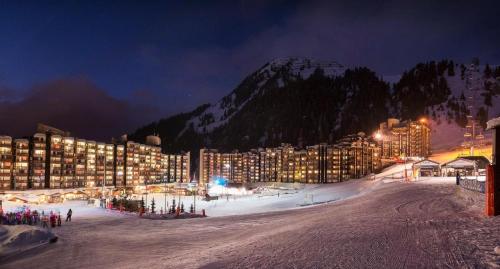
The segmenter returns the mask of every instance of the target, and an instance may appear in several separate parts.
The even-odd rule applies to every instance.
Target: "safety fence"
[[[485,193],[485,182],[483,181],[479,181],[476,179],[461,178],[459,181],[459,185],[463,188],[469,190],[479,192],[483,194]]]

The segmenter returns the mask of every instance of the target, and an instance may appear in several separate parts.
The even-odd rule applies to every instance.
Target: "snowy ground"
[[[310,186],[295,196],[264,198],[253,207],[248,206],[246,199],[236,200],[230,207],[221,201],[207,212],[221,212],[223,207],[232,208],[239,206],[253,214],[168,221],[141,219],[133,216],[116,213],[82,214],[75,213],[75,221],[53,231],[59,236],[59,241],[8,259],[0,261],[0,268],[24,268],[36,264],[41,268],[431,268],[475,268],[494,267],[500,264],[500,256],[494,252],[495,246],[500,246],[500,217],[487,218],[467,201],[457,198],[454,180],[426,179],[410,183],[400,182],[402,167],[393,167],[371,181],[352,181],[339,184],[332,184],[325,188]],[[305,192],[313,192],[319,201],[336,200],[336,197],[349,198],[319,205],[264,213],[263,205],[282,206],[282,209],[297,208],[297,203],[303,202]],[[99,209],[88,209],[103,212]]]
[[[319,204],[341,200],[353,197],[362,194],[371,190],[377,185],[382,177],[387,176],[397,181],[401,180],[403,165],[396,165],[385,170],[380,174],[374,177],[370,176],[364,179],[359,179],[333,184],[286,184],[280,185],[275,188],[267,188],[261,193],[256,193],[251,195],[219,197],[219,200],[205,201],[200,196],[195,197],[191,196],[181,196],[180,199],[187,212],[191,204],[195,204],[198,212],[205,209],[207,215],[211,217],[220,216],[239,215],[255,213],[260,213],[298,208],[308,205]],[[108,210],[104,210],[93,205],[89,205],[86,201],[71,201],[62,203],[44,204],[26,204],[4,201],[3,205],[4,211],[10,211],[19,209],[25,206],[29,206],[31,210],[43,211],[48,214],[51,211],[60,213],[64,216],[71,207],[74,218],[89,218],[106,216],[106,214],[120,214],[117,212],[112,212]],[[153,198],[155,199],[156,208],[158,212],[165,208],[165,200],[168,206],[171,205],[174,198],[178,204],[179,196],[165,195],[161,193],[143,195],[146,204],[150,206]],[[407,166],[408,170],[412,166],[408,164]]]
[[[41,246],[49,243],[49,240],[55,236],[51,232],[45,229],[38,227],[29,226],[25,225],[16,225],[14,226],[0,226],[0,257],[3,257],[11,255]]]

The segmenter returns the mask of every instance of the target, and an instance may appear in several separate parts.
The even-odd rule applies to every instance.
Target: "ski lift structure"
[[[475,102],[479,89],[480,76],[479,67],[477,63],[471,63],[466,70],[466,96],[467,94],[466,104],[468,111],[467,117],[467,121],[464,133],[464,141],[461,145],[468,151],[468,155],[474,156],[476,147],[481,148],[484,146],[484,140],[483,129],[478,123],[476,118],[477,112],[475,108]]]

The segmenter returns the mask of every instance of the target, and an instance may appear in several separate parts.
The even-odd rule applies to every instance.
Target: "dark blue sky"
[[[414,3],[403,1],[298,1],[96,1],[0,1],[0,101],[21,102],[33,94],[33,87],[45,89],[55,81],[62,83],[77,79],[125,103],[133,111],[144,112],[144,116],[136,121],[144,123],[173,113],[187,111],[202,103],[215,101],[229,92],[249,73],[276,57],[308,57],[333,60],[348,66],[367,66],[384,76],[397,75],[421,61],[448,58],[465,63],[477,55],[483,63],[500,64],[500,6],[493,1],[418,1]]]

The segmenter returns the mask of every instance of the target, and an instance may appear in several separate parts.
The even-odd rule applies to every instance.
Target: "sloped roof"
[[[487,122],[487,130],[500,127],[500,117],[492,119]]]
[[[476,162],[479,169],[486,169],[487,165],[491,164],[490,163],[490,162],[486,157],[482,156],[464,156],[463,159],[471,160]]]
[[[439,163],[428,159],[424,159],[424,160],[419,161],[413,164],[414,167],[430,167],[434,168],[435,167],[439,167],[440,164]]]
[[[476,166],[476,162],[473,160],[471,160],[463,158],[458,158],[456,159],[443,164],[442,167],[451,168],[461,168],[470,167],[474,167]]]

